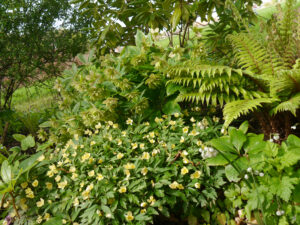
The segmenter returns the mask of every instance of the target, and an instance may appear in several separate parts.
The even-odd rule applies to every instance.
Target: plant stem
[[[12,199],[13,207],[18,218],[20,219],[20,216],[16,207],[15,203],[15,199],[12,193],[13,192],[9,192],[10,196],[11,194]]]

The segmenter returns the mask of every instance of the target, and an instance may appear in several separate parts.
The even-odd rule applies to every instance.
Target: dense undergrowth
[[[295,1],[289,0],[284,10],[280,8],[268,23],[264,22],[261,32],[257,34],[257,27],[250,27],[236,12],[235,19],[241,24],[237,32],[231,29],[223,43],[212,44],[208,37],[213,37],[211,32],[205,36],[199,28],[194,28],[195,35],[187,42],[185,47],[165,47],[154,42],[157,33],[144,34],[139,30],[135,37],[135,46],[125,46],[120,54],[109,54],[99,57],[91,51],[88,57],[79,54],[80,63],[67,70],[55,83],[57,106],[48,111],[23,113],[10,111],[4,115],[15,124],[6,131],[8,144],[0,144],[1,178],[0,186],[1,200],[0,218],[3,224],[104,224],[135,224],[139,225],[158,224],[181,224],[196,225],[200,224],[237,225],[246,224],[275,225],[300,224],[300,197],[299,162],[300,158],[299,119],[299,89],[300,81],[299,64],[300,46],[299,37],[300,31],[299,14],[295,9]],[[235,11],[234,5],[227,1],[228,7]],[[225,55],[218,48],[228,51]]]

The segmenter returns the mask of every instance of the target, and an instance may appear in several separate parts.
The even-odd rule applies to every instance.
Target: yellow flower
[[[65,181],[58,183],[58,188],[63,189],[67,186],[68,183],[65,179]]]
[[[180,114],[178,113],[174,113],[174,115],[177,119],[178,118]]]
[[[97,180],[100,181],[104,179],[103,175],[99,173],[97,175]]]
[[[38,158],[38,162],[39,160],[40,162],[44,160],[46,158],[44,157],[46,156],[42,155]]]
[[[74,206],[78,206],[79,205],[79,201],[78,198],[75,198],[73,202],[73,203]]]
[[[176,121],[172,121],[172,120],[168,123],[173,126],[176,124]]]
[[[197,121],[193,118],[195,117],[191,117],[190,120],[190,121],[194,123],[195,122]]]
[[[181,135],[180,143],[183,143],[185,140],[186,139],[182,136]]]
[[[183,162],[184,164],[188,164],[189,162],[190,161],[186,158],[183,158]]]
[[[45,213],[44,218],[47,222],[50,218],[50,214],[49,213]]]
[[[189,128],[187,127],[185,127],[181,130],[183,130],[183,133],[188,133]]]
[[[191,177],[190,175],[191,179],[196,179],[200,178],[201,174],[202,174],[201,171],[195,171],[192,175],[191,173]]]
[[[192,130],[190,134],[189,135],[195,136],[199,134],[200,133],[195,130]]]
[[[125,175],[130,176],[130,171],[127,169],[124,171]]]
[[[29,188],[28,187],[25,191],[27,199],[28,198],[34,198],[34,194],[33,191]]]
[[[89,195],[90,191],[86,190],[82,192],[83,199],[85,200],[89,198]]]
[[[171,147],[173,149],[177,146],[174,144],[172,144]]]
[[[147,204],[146,202],[142,202],[140,206],[144,208],[148,205]]]
[[[47,171],[47,176],[51,177],[55,176],[54,175],[53,171]]]
[[[185,187],[181,184],[178,184],[178,189],[183,190],[184,188]]]
[[[200,189],[201,186],[200,183],[196,182],[198,183],[195,183],[195,188]]]
[[[72,175],[71,179],[74,180],[78,177],[78,174],[76,173],[72,173]]]
[[[73,165],[72,168],[71,166],[69,171],[72,173],[73,173],[77,170],[76,169]]]
[[[154,139],[150,139],[149,142],[153,144],[155,143],[155,140]]]
[[[129,118],[126,120],[126,124],[128,125],[132,125],[133,124],[133,120]]]
[[[147,201],[150,203],[151,207],[156,201],[156,199],[152,196],[151,195]]]
[[[123,158],[124,154],[120,153],[117,154],[117,159],[119,159]]]
[[[144,124],[145,126],[149,126],[151,124],[149,122],[145,122]]]
[[[43,218],[41,217],[43,216],[38,216],[38,219],[37,217],[36,221],[38,224],[42,223]]]
[[[156,124],[157,123],[161,122],[160,121],[160,120],[157,116],[155,119]]]
[[[181,174],[184,175],[188,173],[190,171],[185,167],[184,166],[181,170]]]
[[[86,189],[88,191],[94,190],[93,189],[94,187],[93,183],[89,185],[88,185]]]
[[[32,184],[33,187],[37,187],[39,182],[37,181],[39,180],[34,180]]]
[[[136,149],[138,146],[138,144],[136,143],[131,143],[132,149]]]
[[[141,171],[141,173],[145,176],[148,172],[148,170],[145,166]]]
[[[88,176],[91,177],[93,177],[95,174],[94,170],[92,170],[88,172]]]
[[[46,182],[46,186],[48,190],[51,190],[53,187],[52,183],[48,182]]]
[[[37,207],[42,207],[44,204],[44,199],[40,198],[40,199],[41,200],[36,203]]]
[[[188,154],[189,153],[185,150],[181,153],[183,156],[187,156]]]
[[[99,164],[103,163],[103,159],[99,159],[98,162]]]
[[[159,151],[158,149],[154,149],[152,152],[152,155],[153,157],[160,152]]]
[[[150,158],[150,154],[147,152],[143,152],[142,157],[142,159],[147,160],[151,159]]]
[[[26,182],[22,183],[21,182],[21,186],[24,190],[28,185],[28,183]]]
[[[126,193],[127,189],[126,186],[122,186],[121,188],[120,186],[119,192],[122,193]]]
[[[155,133],[154,132],[150,132],[149,135],[151,138],[155,138]]]
[[[62,219],[62,223],[65,224],[68,222],[64,219]]]
[[[129,211],[129,213],[128,211],[126,215],[125,213],[125,217],[127,221],[131,221],[134,220],[134,217],[131,211]]]
[[[129,170],[130,169],[135,169],[135,165],[132,163],[126,163],[128,164],[124,165],[124,168]]]
[[[145,144],[143,143],[141,143],[140,146],[141,149],[144,149],[145,148]]]
[[[96,211],[96,212],[98,216],[102,216],[103,215],[101,211],[99,210]]]
[[[174,181],[174,182],[169,185],[169,186],[171,189],[175,189],[178,188],[178,182]]]
[[[118,124],[113,124],[113,128],[115,129],[118,128]]]
[[[100,122],[95,126],[96,129],[100,129],[102,126]]]
[[[126,136],[127,132],[126,134],[126,131],[123,131],[121,132],[122,136]]]
[[[90,146],[92,146],[96,144],[96,142],[95,141],[91,141],[90,144]]]
[[[59,175],[58,175],[55,177],[55,181],[58,182],[61,180],[61,176]]]
[[[202,145],[202,141],[198,140],[197,143],[198,146],[201,146]]]
[[[122,140],[118,139],[117,141],[117,145],[120,145],[118,146],[122,145]]]
[[[84,161],[90,158],[90,153],[85,153],[82,157],[82,161]]]

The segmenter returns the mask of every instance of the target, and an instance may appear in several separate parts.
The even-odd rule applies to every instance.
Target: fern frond
[[[276,114],[280,112],[286,111],[290,111],[295,117],[296,115],[297,108],[298,110],[300,106],[300,93],[299,93],[295,95],[288,100],[281,103],[274,108],[271,112],[271,114]]]
[[[259,107],[261,107],[263,103],[271,103],[277,101],[277,99],[271,98],[258,98],[260,99],[240,100],[234,101],[226,104],[223,111],[224,118],[225,122],[223,126],[228,127],[231,122],[236,119],[242,115],[245,115],[255,110]]]
[[[278,96],[287,96],[291,94],[296,92],[300,92],[300,69],[295,69],[291,70],[283,70],[279,72],[275,78],[275,79],[270,80],[270,89],[271,95]]]

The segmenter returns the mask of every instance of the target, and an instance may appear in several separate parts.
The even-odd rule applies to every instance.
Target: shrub
[[[26,204],[27,211],[20,211],[21,215],[30,221],[40,223],[50,215],[55,224],[77,222],[81,224],[147,224],[152,221],[154,216],[159,215],[177,217],[174,212],[182,212],[182,219],[193,215],[193,210],[213,206],[217,199],[217,190],[223,183],[223,170],[210,170],[201,159],[213,156],[216,152],[211,149],[205,154],[199,153],[199,147],[204,148],[204,142],[219,135],[220,125],[205,117],[201,122],[197,122],[192,118],[192,126],[186,126],[182,118],[163,117],[165,118],[157,118],[153,124],[146,123],[136,124],[129,118],[126,122],[129,126],[123,130],[117,124],[110,121],[96,125],[94,129],[86,130],[85,135],[76,135],[65,144],[59,143],[54,151],[45,152],[45,159],[31,173],[28,179],[19,185],[16,191],[19,195],[17,199],[18,204]],[[211,209],[217,216],[218,212]]]

